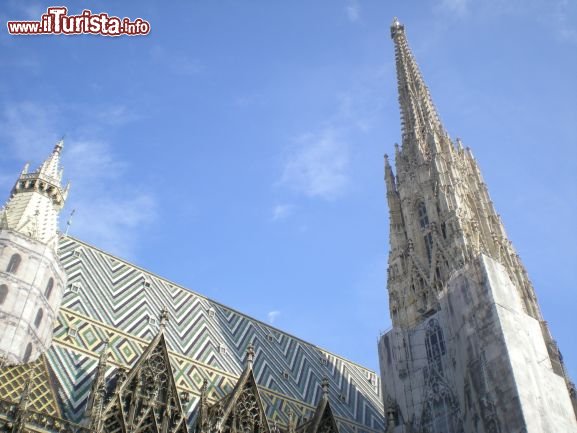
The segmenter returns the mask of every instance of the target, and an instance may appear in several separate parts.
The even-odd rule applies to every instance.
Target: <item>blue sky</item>
[[[383,180],[383,156],[400,138],[393,46],[388,33],[393,15],[401,19],[447,131],[474,150],[495,204],[536,288],[542,309],[559,343],[572,377],[577,380],[576,314],[577,249],[574,223],[577,210],[577,81],[577,6],[574,1],[546,0],[316,1],[170,1],[71,1],[59,1],[75,14],[86,8],[123,17],[148,19],[153,27],[149,36],[112,38],[93,36],[8,36],[5,20],[37,19],[50,2],[5,0],[0,7],[0,188],[6,197],[24,162],[40,163],[61,136],[66,133],[65,177],[73,182],[66,213],[76,208],[71,234],[205,295],[376,370],[378,333],[390,326],[385,281],[388,246],[388,219]]]

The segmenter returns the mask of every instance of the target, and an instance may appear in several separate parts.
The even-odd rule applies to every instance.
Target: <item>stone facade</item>
[[[54,326],[66,284],[66,276],[54,251],[46,245],[10,230],[0,230],[0,319],[2,330],[0,337],[0,350],[6,363],[15,364],[35,361],[51,344]]]
[[[385,156],[385,177],[390,215],[390,247],[387,285],[393,329],[380,338],[379,351],[385,403],[390,420],[390,432],[518,432],[577,431],[571,400],[575,403],[575,391],[565,372],[560,354],[541,315],[533,287],[494,207],[472,152],[464,148],[460,140],[453,141],[444,129],[408,44],[403,26],[396,18],[391,27],[391,36],[394,42],[402,126],[402,145],[395,148],[396,175]],[[553,389],[557,400],[549,401],[540,394]],[[523,339],[514,332],[523,330],[525,347],[518,343]],[[531,369],[523,374],[522,358]],[[462,273],[464,282],[457,282]]]
[[[391,432],[419,431],[424,433],[443,432],[532,432],[536,433],[573,432],[577,430],[572,404],[563,376],[556,373],[549,357],[539,321],[525,313],[522,301],[503,266],[490,257],[481,255],[453,274],[445,286],[436,311],[415,326],[405,328],[397,327],[382,336],[379,346],[382,380],[392,421]]]
[[[68,192],[60,186],[62,174],[59,161],[63,143],[59,141],[50,157],[34,172],[29,174],[25,166],[12,191],[11,197],[0,212],[0,329],[0,364],[17,364],[35,361],[51,344],[54,326],[66,284],[66,275],[57,255],[56,247],[58,243],[57,221]]]

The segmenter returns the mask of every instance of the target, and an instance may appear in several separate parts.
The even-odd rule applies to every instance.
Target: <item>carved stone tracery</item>
[[[114,390],[107,394],[105,398],[108,402],[100,413],[91,413],[91,423],[95,433],[187,433],[186,414],[182,407],[177,390],[171,367],[163,331],[162,329],[128,374],[118,370]]]

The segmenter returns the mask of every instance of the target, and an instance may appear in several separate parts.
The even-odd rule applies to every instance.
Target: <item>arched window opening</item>
[[[31,356],[32,350],[32,344],[30,343],[28,343],[26,347],[23,359],[24,364],[25,363],[29,361]]]
[[[37,329],[40,325],[43,317],[43,310],[41,309],[39,309],[36,316],[34,323],[34,324]]]
[[[441,224],[441,232],[444,239],[447,239],[447,231],[446,224],[447,223],[443,222]]]
[[[9,273],[15,274],[17,272],[21,262],[21,256],[18,254],[13,254],[11,258],[7,267],[6,272]]]
[[[426,250],[428,262],[431,263],[432,258],[433,242],[432,235],[429,231],[424,237],[425,248]]]
[[[432,432],[439,433],[449,433],[454,431],[452,427],[451,418],[451,409],[449,403],[448,398],[440,398],[432,403],[432,407],[433,417],[432,428]]]
[[[446,389],[440,383],[433,384],[434,394],[430,395],[425,404],[422,420],[421,431],[425,433],[455,433],[463,431],[463,427],[458,415],[458,406],[456,406],[454,397],[450,391]]]
[[[426,208],[424,202],[420,202],[417,207],[420,226],[423,229],[429,226],[429,221]]]
[[[437,280],[441,280],[441,271],[440,266],[437,265],[436,269],[435,270],[435,275],[437,279]]]
[[[51,277],[48,281],[45,291],[45,296],[48,301],[50,297],[53,289],[54,283],[54,279]]]
[[[436,319],[432,319],[427,325],[425,344],[426,348],[427,358],[429,366],[437,369],[437,371],[442,372],[442,365],[441,358],[446,352],[446,348],[441,327]]]
[[[4,304],[4,303],[6,300],[8,293],[8,287],[6,284],[2,284],[1,286],[0,284],[0,305]]]

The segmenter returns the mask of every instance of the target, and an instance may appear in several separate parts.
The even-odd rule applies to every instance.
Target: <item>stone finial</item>
[[[167,309],[165,305],[161,311],[159,318],[160,328],[163,329],[165,328],[168,322],[169,318],[169,314]]]
[[[296,430],[296,418],[294,413],[291,408],[290,410],[289,408],[288,417],[288,433],[294,433]]]
[[[28,174],[29,169],[30,165],[29,163],[25,163],[25,164],[21,172],[21,175]]]
[[[246,352],[246,356],[245,360],[247,367],[248,367],[252,368],[254,359],[255,353],[254,347],[252,343],[250,343],[247,348]]]
[[[322,392],[322,398],[326,400],[328,399],[329,389],[329,381],[327,377],[325,376],[322,380],[321,384]]]
[[[458,137],[456,138],[457,146],[458,150],[463,151],[464,151],[464,147],[462,143],[462,140]]]
[[[99,361],[99,365],[106,365],[108,358],[109,340],[107,336],[103,341],[103,347],[100,354]]]
[[[53,151],[55,153],[60,153],[62,150],[64,146],[64,135],[56,144]]]
[[[204,395],[206,394],[208,387],[208,380],[206,378],[202,380],[204,381],[203,382],[201,388],[201,394]]]
[[[393,39],[396,35],[404,32],[404,25],[400,23],[399,19],[396,17],[394,17],[391,26],[391,36]]]

